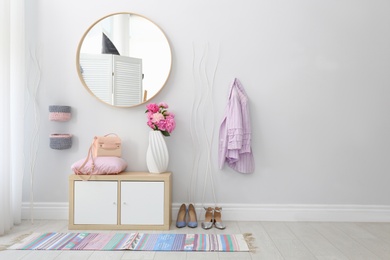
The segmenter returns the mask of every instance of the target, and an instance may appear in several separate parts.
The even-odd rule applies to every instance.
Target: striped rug
[[[241,234],[159,234],[137,233],[34,233],[8,248],[18,250],[105,250],[109,251],[114,250],[154,251],[215,251],[226,252],[249,251],[248,245],[246,241],[246,236]]]

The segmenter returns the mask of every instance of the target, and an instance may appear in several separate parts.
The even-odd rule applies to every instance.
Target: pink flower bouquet
[[[167,104],[163,102],[162,102],[158,104],[154,103],[151,103],[146,106],[147,109],[145,113],[147,113],[147,119],[148,117],[147,125],[151,128],[156,131],[161,131],[161,133],[165,136],[170,136],[170,133],[174,130],[176,125],[173,113],[168,112],[167,108],[169,108]]]

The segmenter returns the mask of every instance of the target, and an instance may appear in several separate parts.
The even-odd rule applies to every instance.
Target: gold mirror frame
[[[170,44],[163,30],[155,23],[148,18],[142,15],[136,13],[126,12],[120,12],[116,13],[112,13],[101,18],[92,24],[86,31],[83,35],[80,41],[77,49],[76,58],[76,66],[78,75],[80,80],[87,91],[93,96],[103,103],[114,107],[127,108],[131,107],[135,107],[143,104],[154,98],[155,96],[159,94],[161,90],[165,87],[170,75],[172,66],[172,52]],[[80,55],[81,49],[86,38],[92,29],[98,24],[105,19],[109,18],[116,15],[132,15],[137,16],[144,19],[150,23],[150,24],[155,26],[157,30],[161,33],[166,42],[167,47],[168,47],[166,51],[169,51],[167,64],[169,63],[169,69],[167,65],[167,69],[165,80],[162,83],[160,88],[156,92],[151,95],[144,90],[141,92],[142,97],[141,101],[137,104],[132,105],[128,106],[120,106],[108,103],[103,100],[96,95],[89,87],[84,79],[80,61]]]

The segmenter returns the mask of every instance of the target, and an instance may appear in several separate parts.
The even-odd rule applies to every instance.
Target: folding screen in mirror
[[[79,44],[76,60],[78,73],[82,83],[90,93],[101,101],[112,106],[125,107],[136,106],[145,102],[157,95],[164,86],[170,74],[172,58],[170,45],[164,33],[157,25],[141,15],[130,13],[116,13],[101,18],[90,27],[83,36]]]

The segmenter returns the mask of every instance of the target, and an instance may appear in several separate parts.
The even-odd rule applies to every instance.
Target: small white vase
[[[146,156],[147,167],[150,173],[161,173],[166,171],[168,166],[169,161],[169,157],[168,150],[166,144],[166,143],[162,134],[160,131],[150,131],[149,134],[149,143],[147,151]]]

